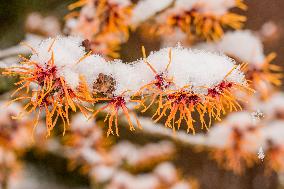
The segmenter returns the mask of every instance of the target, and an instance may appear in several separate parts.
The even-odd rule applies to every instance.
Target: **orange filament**
[[[234,13],[230,13],[230,12],[220,16],[216,16],[211,14],[206,14],[198,12],[198,7],[197,7],[189,11],[184,11],[180,13],[168,16],[166,23],[164,25],[154,26],[153,31],[158,34],[163,34],[169,32],[173,32],[175,28],[179,28],[191,38],[195,36],[203,38],[209,40],[216,40],[220,38],[224,33],[223,28],[229,27],[234,29],[238,29],[242,28],[243,24],[246,20],[246,17]],[[245,5],[242,1],[238,1],[238,7],[245,10]]]
[[[63,121],[64,128],[63,135],[66,129],[66,125],[69,125],[69,107],[72,111],[76,111],[77,106],[83,114],[87,116],[87,113],[90,109],[80,104],[83,102],[90,101],[92,100],[87,87],[84,79],[80,78],[81,80],[78,88],[76,92],[67,86],[65,79],[62,77],[57,78],[57,73],[58,71],[56,66],[54,63],[54,55],[52,48],[55,42],[55,38],[50,45],[47,51],[51,51],[51,57],[46,65],[41,65],[35,62],[29,60],[23,57],[22,64],[27,66],[18,66],[7,68],[3,74],[8,75],[20,75],[20,81],[15,84],[18,88],[13,92],[11,96],[20,95],[9,103],[21,100],[28,100],[28,102],[24,108],[25,112],[21,112],[18,116],[14,117],[16,120],[20,118],[27,113],[37,112],[35,118],[34,124],[37,124],[41,113],[44,111],[46,119],[45,118],[48,135],[49,137],[50,132],[55,126],[59,117],[61,117]],[[30,84],[36,84],[38,89],[33,89],[30,94]],[[20,92],[25,89],[27,96],[23,96]],[[35,53],[37,52],[34,49],[31,50]]]
[[[141,112],[145,112],[156,102],[158,105],[158,107],[155,114],[154,113],[153,117],[156,115],[160,115],[160,112],[163,106],[164,97],[167,92],[169,87],[173,84],[172,79],[168,78],[166,75],[168,71],[170,65],[172,61],[172,53],[170,48],[169,53],[169,60],[167,65],[164,71],[160,73],[148,62],[146,58],[146,54],[144,46],[142,46],[142,50],[144,62],[151,70],[155,76],[155,80],[149,83],[144,86],[139,90],[138,94],[145,93],[146,90],[150,93],[146,95],[145,94],[143,99],[142,100],[142,104],[145,108]],[[145,102],[149,99],[150,99],[150,104],[146,107],[144,106]]]
[[[163,103],[162,111],[155,120],[155,122],[160,120],[162,117],[166,115],[167,111],[169,111],[169,113],[167,117],[165,125],[171,128],[175,131],[176,130],[176,126],[175,126],[177,123],[177,129],[179,129],[181,125],[182,121],[185,121],[187,125],[187,131],[188,133],[191,129],[194,134],[195,130],[193,126],[193,122],[195,122],[192,117],[192,115],[191,115],[193,111],[197,110],[200,116],[200,120],[202,124],[202,128],[204,126],[207,128],[204,118],[205,108],[202,104],[201,102],[201,98],[197,95],[185,90],[186,89],[181,89],[181,90],[168,94],[167,95],[167,101],[164,105]],[[176,121],[176,118],[178,114],[179,111],[179,117]]]
[[[97,114],[105,110],[109,110],[104,120],[105,123],[108,119],[108,127],[107,136],[111,135],[110,134],[114,135],[113,128],[113,121],[114,123],[115,129],[115,133],[118,137],[119,136],[118,119],[119,114],[119,110],[123,110],[122,111],[125,116],[132,132],[135,128],[132,123],[130,115],[131,114],[133,115],[136,121],[137,127],[142,128],[137,118],[136,114],[127,108],[127,103],[124,97],[123,96],[124,93],[120,94],[122,95],[111,97],[113,98],[95,98],[94,101],[96,102],[103,101],[107,101],[106,105],[100,108],[93,113],[92,117],[96,117]],[[131,99],[127,101],[130,102],[140,103],[140,100],[133,100]]]

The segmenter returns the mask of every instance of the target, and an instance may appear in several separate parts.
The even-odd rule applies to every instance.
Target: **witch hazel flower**
[[[64,132],[66,125],[69,125],[69,109],[75,112],[78,107],[85,115],[88,108],[84,106],[79,102],[91,100],[91,98],[87,91],[86,83],[83,77],[77,72],[75,68],[82,60],[88,56],[81,44],[82,40],[80,38],[72,37],[57,37],[52,39],[50,38],[33,47],[26,45],[31,49],[32,53],[29,59],[21,56],[22,60],[21,65],[7,68],[4,74],[9,75],[19,75],[21,80],[14,84],[19,87],[12,95],[19,93],[19,97],[11,101],[26,100],[28,101],[24,108],[26,111],[19,114],[16,118],[20,118],[27,113],[36,112],[35,125],[36,125],[43,111],[46,117],[46,125],[49,135],[60,116],[62,118],[64,125]],[[26,93],[22,90],[26,90]]]
[[[108,98],[98,98],[94,99],[98,102],[101,101],[107,101],[107,104],[97,110],[93,113],[93,117],[94,117],[99,113],[107,109],[109,110],[109,111],[104,121],[108,120],[108,128],[107,135],[114,134],[113,129],[113,121],[114,123],[115,129],[115,133],[118,137],[119,135],[118,121],[119,111],[122,111],[126,117],[131,131],[135,130],[135,128],[133,124],[132,123],[130,115],[133,115],[139,128],[142,128],[136,116],[136,113],[132,111],[127,107],[127,103],[136,102],[140,102],[139,100],[135,100],[124,96],[127,91],[126,92],[119,95]]]
[[[127,65],[123,65],[117,61],[113,64],[121,65],[120,69],[116,66],[115,73],[111,74],[107,70],[104,75],[111,75],[115,86],[112,94],[116,95],[123,91],[130,91],[127,93],[121,93],[125,96],[132,97],[140,97],[141,100],[136,100],[144,106],[143,112],[153,105],[158,103],[158,107],[153,117],[157,121],[165,116],[167,117],[166,126],[174,129],[179,128],[184,121],[188,127],[188,133],[191,129],[194,133],[193,120],[191,114],[195,109],[200,115],[200,120],[203,126],[207,128],[211,123],[207,125],[204,118],[205,114],[209,113],[210,118],[220,119],[221,115],[226,113],[226,110],[232,111],[240,108],[231,90],[249,90],[244,76],[240,70],[240,66],[236,66],[232,60],[225,56],[218,54],[209,53],[200,51],[194,51],[180,47],[166,48],[156,52],[152,52],[147,58],[144,51],[144,58]],[[145,105],[147,101],[151,101],[149,105]],[[167,110],[171,110],[168,116]],[[117,114],[115,110],[112,115]],[[177,117],[179,111],[181,114]],[[120,74],[120,70],[124,73]],[[110,99],[102,99],[110,101]],[[122,102],[126,104],[128,101]],[[104,106],[103,109],[108,106]]]
[[[284,122],[280,120],[274,120],[267,124],[267,126],[261,129],[260,133],[262,137],[263,145],[263,149],[265,152],[266,156],[265,160],[267,169],[269,171],[274,170],[272,171],[281,172],[281,174],[284,170],[284,155],[283,136],[284,132],[283,125]]]
[[[247,79],[251,81],[255,89],[260,92],[266,96],[268,96],[269,86],[271,84],[277,86],[281,85],[282,74],[278,73],[282,70],[279,66],[271,64],[272,60],[275,59],[276,55],[275,53],[271,53],[265,57],[262,41],[254,34],[248,30],[239,30],[241,31],[228,32],[222,37],[220,41],[214,43],[204,44],[200,44],[195,47],[199,49],[204,49],[212,51],[218,51],[224,53],[229,56],[233,58],[238,62],[243,62],[246,64],[242,68],[246,74]]]
[[[257,156],[255,155],[259,149],[259,142],[260,137],[259,132],[261,128],[260,121],[256,122],[252,120],[250,112],[243,111],[230,114],[223,122],[214,126],[210,131],[206,141],[207,145],[214,148],[210,153],[215,161],[216,160],[219,165],[224,168],[232,171],[238,174],[242,173],[246,167],[250,167],[255,164]]]
[[[11,119],[23,110],[22,106],[18,103],[14,103],[7,106],[6,107],[7,101],[0,101],[0,106],[2,107],[0,111],[0,145],[4,148],[9,148],[9,149],[14,151],[21,152],[25,151],[27,148],[31,146],[31,142],[32,142],[29,136],[32,128],[32,120],[30,117],[20,120]]]
[[[155,115],[160,115],[160,112],[163,106],[163,97],[166,93],[166,92],[173,83],[171,78],[168,77],[168,70],[171,63],[171,59],[172,53],[170,48],[169,50],[168,59],[168,63],[165,68],[165,69],[161,71],[157,71],[147,60],[145,49],[146,48],[142,47],[143,58],[143,62],[147,65],[152,72],[154,77],[153,81],[151,81],[140,89],[138,94],[149,95],[150,99],[150,104],[143,109],[142,112],[146,112],[153,104],[153,103],[158,102],[158,107],[155,114],[152,116],[155,117]],[[146,97],[143,101],[148,100]],[[144,101],[143,104],[145,103]]]
[[[100,28],[92,28],[98,33],[100,32],[105,33],[112,32],[116,33],[117,32],[121,32],[128,37],[128,29],[127,27],[129,24],[127,20],[131,14],[131,1],[127,0],[105,0],[101,1],[95,0],[80,0],[70,5],[69,4],[69,9],[73,10],[73,9],[82,7],[81,13],[80,11],[79,16],[79,28],[81,24],[82,27],[93,23]],[[74,12],[66,18],[72,16],[78,16],[78,12]]]
[[[194,0],[175,0],[173,5],[163,11],[154,18],[155,22],[157,23],[157,27],[154,27],[154,31],[159,34],[173,32],[175,28],[178,28],[192,38],[196,36],[210,40],[215,40],[220,38],[223,34],[223,27],[229,27],[235,29],[240,29],[246,19],[245,17],[231,12],[230,11],[231,8],[236,7],[242,9],[246,9],[246,5],[241,1],[222,1],[208,1],[204,0],[200,1]]]
[[[200,51],[193,51],[179,47],[177,47],[172,49],[166,48],[154,53],[150,54],[147,59],[148,63],[147,66],[155,67],[158,70],[154,80],[148,82],[156,87],[157,89],[148,91],[147,96],[153,99],[159,94],[162,96],[159,102],[163,102],[162,109],[160,104],[155,115],[157,121],[166,115],[167,110],[170,110],[170,114],[167,117],[166,126],[171,127],[174,131],[176,122],[178,129],[182,122],[186,121],[188,127],[188,131],[191,129],[194,133],[193,124],[194,121],[191,116],[191,113],[195,110],[199,113],[201,122],[203,127],[207,127],[204,118],[205,113],[209,113],[210,118],[220,119],[221,111],[225,114],[225,109],[229,109],[231,111],[240,108],[234,96],[230,91],[234,88],[236,89],[247,90],[248,88],[243,76],[238,67],[229,59],[227,57],[211,53],[207,53]],[[166,86],[162,88],[158,84],[162,81]],[[223,68],[213,68],[213,66],[220,66],[223,62]],[[180,117],[176,120],[176,114],[180,111]],[[205,59],[202,55],[208,56]],[[208,68],[212,66],[212,70]],[[144,85],[149,87],[149,84]],[[159,89],[160,93],[156,91]]]
[[[259,111],[263,112],[263,115],[264,113],[266,119],[273,120],[273,119],[282,120],[284,119],[284,96],[283,92],[278,92],[271,94],[269,98],[268,98],[263,101],[256,99],[255,100],[252,104],[259,109]]]
[[[263,161],[266,171],[270,171],[283,172],[284,163],[283,154],[283,136],[284,132],[283,127],[283,121],[277,120],[254,120],[251,116],[251,112],[243,111],[230,114],[222,123],[215,125],[200,143],[200,144],[211,148],[210,153],[215,161],[216,160],[219,165],[226,169],[239,174],[243,173],[245,169]]]
[[[73,10],[70,14],[66,16],[66,29],[69,34],[75,35],[79,35],[89,40],[88,44],[93,52],[102,54],[108,56],[112,57],[116,57],[119,55],[115,52],[118,48],[118,44],[122,43],[128,39],[129,33],[130,23],[129,21],[131,16],[132,6],[131,1],[127,0],[80,0],[70,5],[68,9]],[[75,10],[80,7],[79,11]]]
[[[91,109],[87,106],[99,103],[105,103],[93,113],[93,117],[107,109],[108,113],[105,120],[109,124],[108,134],[114,134],[113,125],[115,129],[115,134],[119,135],[118,118],[121,112],[126,116],[131,130],[135,130],[131,120],[132,115],[136,120],[137,125],[141,127],[132,108],[134,104],[137,107],[144,106],[142,112],[154,104],[158,103],[159,107],[153,116],[156,121],[167,115],[166,126],[175,129],[180,127],[183,122],[188,126],[188,131],[194,131],[193,120],[191,113],[196,110],[199,114],[202,126],[208,128],[211,122],[207,126],[204,117],[207,112],[210,118],[219,120],[226,112],[241,109],[233,92],[234,90],[251,91],[248,85],[240,65],[236,65],[234,61],[226,56],[214,53],[187,49],[181,47],[167,48],[152,53],[147,57],[144,49],[144,58],[131,63],[125,64],[121,60],[107,61],[99,55],[94,55],[86,51],[81,38],[75,37],[59,37],[45,40],[35,47],[31,47],[32,53],[30,58],[23,58],[23,65],[7,68],[5,74],[10,75],[20,75],[20,81],[15,84],[20,87],[14,93],[21,92],[24,88],[28,91],[32,86],[32,92],[27,95],[22,94],[13,101],[28,99],[28,103],[25,107],[28,113],[38,111],[36,121],[43,111],[46,117],[46,124],[49,131],[54,127],[59,117],[63,120],[64,125],[69,125],[69,109],[75,112],[77,108],[86,116]],[[147,105],[149,98],[151,103]],[[171,110],[169,115],[167,110]]]

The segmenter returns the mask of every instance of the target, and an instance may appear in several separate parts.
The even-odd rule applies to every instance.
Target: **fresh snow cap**
[[[238,58],[247,63],[258,64],[262,64],[264,61],[265,57],[263,47],[263,45],[260,39],[254,34],[251,31],[247,30],[242,30],[244,31],[240,31],[228,32],[226,33],[221,40],[217,45],[217,48],[221,51],[229,55],[236,56],[234,57]]]
[[[78,62],[86,53],[84,47],[81,45],[83,40],[79,37],[72,37],[74,36],[64,37],[58,36],[55,38],[49,38],[41,42],[41,43],[32,47],[36,50],[32,54],[30,60],[35,62],[39,65],[46,66],[48,62],[51,58],[54,52],[54,64],[57,70],[57,77],[63,77],[67,83],[67,85],[73,89],[77,88],[79,84],[79,74],[76,72],[75,67]],[[50,46],[51,48],[49,52]]]
[[[202,51],[188,49],[180,47],[175,47],[173,48],[165,48],[160,50],[156,52],[153,52],[147,57],[147,61],[155,68],[158,73],[164,72],[169,62],[169,53],[170,49],[171,49],[172,55],[171,63],[168,70],[168,78],[173,78],[174,82],[177,86],[182,87],[189,85],[193,86],[192,90],[198,93],[198,92],[203,93],[204,86],[210,88],[215,86],[219,84],[224,80],[226,75],[235,67],[235,61],[230,58],[226,56],[221,54]],[[225,79],[228,81],[240,84],[242,85],[246,85],[245,77],[243,73],[241,72],[239,66],[232,71],[232,73]],[[149,74],[142,71],[149,69],[145,63],[144,68],[140,71],[147,76]]]

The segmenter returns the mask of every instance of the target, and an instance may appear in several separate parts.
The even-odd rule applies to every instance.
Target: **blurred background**
[[[156,171],[158,175],[166,172],[170,174],[164,176],[167,181],[174,177],[185,178],[190,184],[191,188],[212,189],[283,189],[284,178],[283,174],[278,174],[275,172],[266,173],[264,164],[260,163],[246,169],[243,174],[236,174],[229,170],[222,169],[210,156],[210,151],[203,150],[198,147],[185,144],[177,140],[171,139],[167,136],[158,137],[141,133],[129,133],[126,129],[122,129],[120,138],[112,137],[107,141],[99,139],[108,150],[112,146],[125,140],[131,141],[131,144],[124,144],[116,149],[111,148],[113,158],[116,158],[117,153],[115,150],[132,148],[141,149],[141,152],[130,153],[130,155],[154,151],[160,149],[165,148],[165,152],[157,155],[158,163],[152,162],[154,165],[148,165],[143,168],[128,166],[126,169],[134,175],[138,174],[149,174]],[[84,160],[77,159],[71,155],[67,158],[61,154],[48,152],[53,150],[44,150],[38,146],[29,148],[26,152],[16,152],[21,154],[21,174],[13,176],[9,189],[46,189],[50,188],[57,189],[70,189],[105,188],[105,185],[94,183],[90,177],[90,167],[86,168],[83,163],[77,163]],[[0,0],[0,49],[5,49],[16,45],[20,42],[25,39],[27,32],[34,32],[29,24],[36,22],[37,16],[28,18],[32,13],[43,17],[49,17],[49,19],[45,24],[49,24],[53,25],[51,33],[57,29],[61,31],[64,25],[64,18],[69,12],[67,6],[76,1],[72,0]],[[273,23],[273,27],[277,27],[277,32],[271,40],[264,41],[265,53],[276,52],[278,57],[273,62],[282,67],[284,60],[284,11],[284,0],[248,0],[244,2],[248,5],[248,11],[236,11],[248,16],[244,28],[259,31],[263,29],[265,23]],[[120,50],[121,58],[126,61],[133,61],[141,56],[141,46],[145,45],[147,51],[158,50],[160,45],[160,40],[148,40],[140,36],[138,32],[134,32],[126,43],[122,45]],[[13,88],[13,79],[1,76],[0,83],[0,91],[4,100],[6,92]],[[40,141],[39,144],[44,143],[45,148],[50,149],[60,149],[57,143],[50,139],[47,145],[45,141]],[[53,138],[62,137],[61,142],[64,143],[68,140],[69,135],[63,136],[59,133],[55,132]],[[109,169],[100,169],[101,177],[111,174]],[[151,167],[170,161],[172,164],[161,165],[160,170],[155,170]],[[159,143],[164,140],[171,140],[175,147],[170,144]],[[86,133],[80,133],[72,138],[86,137]],[[151,141],[157,147],[146,147],[144,146]],[[121,180],[130,177],[122,174],[116,179]],[[91,175],[97,175],[94,169]],[[152,182],[144,178],[146,180],[140,182]],[[108,188],[116,188],[110,185]],[[44,140],[49,140],[43,136]],[[6,189],[4,184],[2,189]],[[177,187],[174,189],[184,189]],[[91,153],[90,156],[96,156]],[[135,185],[132,189],[136,189]],[[175,173],[169,173],[175,171]]]

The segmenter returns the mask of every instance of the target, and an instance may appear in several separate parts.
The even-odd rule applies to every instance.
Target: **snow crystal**
[[[198,0],[177,0],[175,3],[175,8],[180,8],[188,10],[192,9],[194,6],[195,5],[198,3]]]
[[[135,72],[134,67],[133,65],[129,64],[125,64],[119,60],[114,60],[116,61],[110,62],[111,66],[111,77],[112,75],[116,82],[116,88],[114,94],[116,95],[120,95],[125,92],[127,91],[131,91],[133,92],[138,91],[141,86],[138,85],[139,80],[137,80],[137,75],[141,73],[139,73]]]
[[[258,153],[258,158],[262,160],[263,161],[265,157],[265,155],[262,147],[260,147]]]
[[[258,121],[262,118],[264,117],[263,113],[259,110],[256,111],[251,113],[252,120],[255,125],[256,121]]]
[[[197,11],[204,14],[212,14],[218,16],[223,15],[228,12],[229,9],[235,7],[236,5],[235,1],[233,0],[177,0],[174,5],[166,14],[173,12],[179,13],[181,11],[185,10],[189,11],[193,9],[194,8],[196,8]]]
[[[202,12],[207,13],[212,13],[216,15],[221,15],[225,14],[228,10],[229,9],[235,6],[235,0],[200,0],[202,1],[198,1],[199,6],[197,7],[200,7]]]

